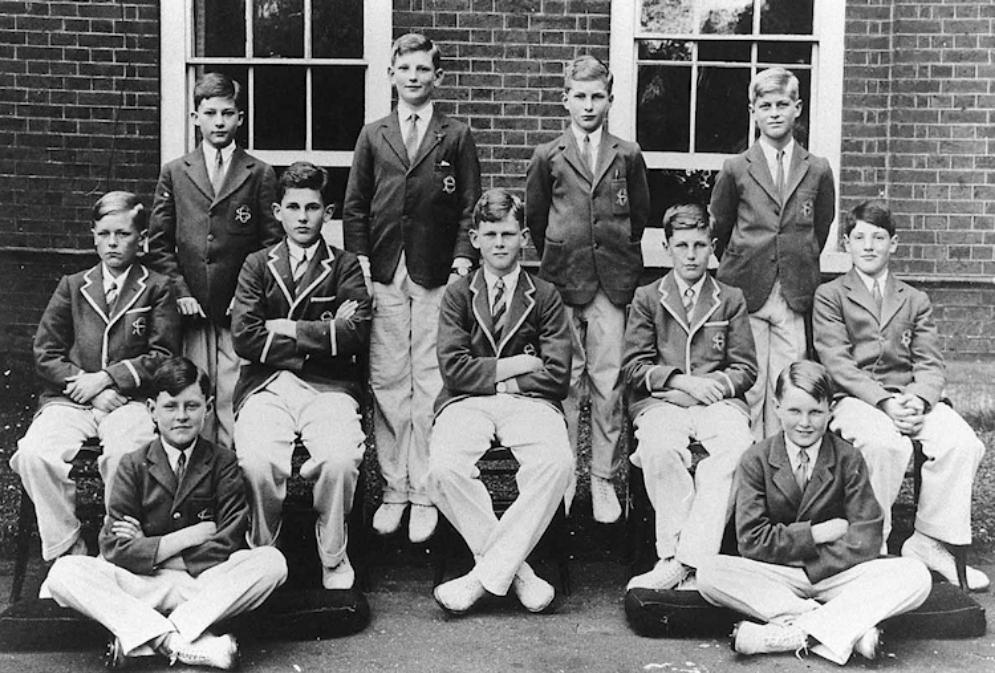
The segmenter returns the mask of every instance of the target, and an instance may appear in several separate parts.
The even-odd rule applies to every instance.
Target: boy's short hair
[[[509,191],[502,188],[493,188],[484,192],[478,200],[473,211],[473,227],[477,228],[482,222],[498,222],[504,220],[511,212],[520,229],[524,229],[524,206],[521,199]]]
[[[327,171],[323,168],[306,161],[299,161],[293,163],[284,170],[277,183],[276,200],[280,202],[288,189],[313,189],[319,191],[324,201],[324,190],[327,184]]]
[[[401,36],[394,41],[391,50],[391,65],[393,65],[399,57],[405,54],[418,51],[424,51],[429,53],[431,57],[434,69],[438,70],[441,66],[441,53],[439,49],[432,40],[422,34],[412,32]]]
[[[158,367],[153,375],[151,382],[151,391],[153,401],[160,393],[165,392],[174,397],[178,395],[190,385],[197,384],[206,399],[210,398],[211,383],[207,374],[186,357],[175,356],[163,361]]]
[[[781,401],[785,389],[789,386],[799,389],[808,394],[818,402],[831,402],[833,397],[834,385],[828,370],[821,364],[808,360],[800,360],[792,363],[781,371],[776,381],[774,393],[777,399]]]
[[[896,232],[896,227],[890,210],[883,201],[875,200],[868,200],[859,204],[847,213],[844,226],[844,235],[849,236],[858,221],[863,221],[869,224],[883,229],[888,232],[889,236],[894,236]]]
[[[663,226],[666,240],[670,240],[675,230],[682,230],[697,229],[704,230],[711,240],[712,234],[712,226],[706,209],[698,203],[686,203],[672,206],[667,209],[663,217]]]
[[[238,109],[242,110],[241,94],[242,90],[240,83],[222,72],[208,72],[200,76],[195,83],[193,97],[194,109],[197,109],[203,100],[211,98],[227,98],[233,100]]]
[[[576,58],[566,67],[564,79],[564,87],[566,91],[571,90],[573,81],[601,81],[610,95],[612,91],[614,78],[609,68],[603,61],[589,54],[585,54]]]
[[[132,216],[132,221],[137,232],[143,232],[148,228],[149,213],[136,194],[125,191],[112,191],[105,194],[96,201],[92,209],[91,216],[93,226],[104,217],[115,213],[130,212]]]
[[[798,78],[790,71],[782,67],[772,67],[757,73],[750,82],[748,89],[749,102],[752,106],[760,96],[772,93],[785,93],[794,100],[799,99],[800,86]]]

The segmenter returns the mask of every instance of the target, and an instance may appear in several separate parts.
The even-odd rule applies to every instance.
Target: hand
[[[719,381],[709,378],[683,374],[676,374],[668,380],[667,385],[672,388],[685,392],[699,402],[708,405],[721,401],[725,396],[724,386]]]
[[[849,525],[846,519],[839,518],[834,518],[811,526],[811,533],[816,544],[823,544],[832,542],[843,537],[847,533]]]
[[[217,530],[215,522],[211,521],[203,521],[183,529],[187,537],[186,541],[187,543],[186,547],[192,547],[200,545],[209,540],[216,534]]]
[[[62,392],[79,405],[87,403],[103,390],[113,385],[113,381],[105,370],[97,372],[85,372],[66,378],[67,385]]]
[[[521,370],[518,375],[536,372],[542,370],[544,366],[543,361],[537,356],[522,353],[513,357],[516,364]]]
[[[881,402],[881,408],[892,420],[896,427],[902,434],[911,435],[918,433],[922,426],[924,418],[917,404],[913,402],[910,407],[905,404],[906,400],[904,395],[896,395]]]
[[[186,316],[198,316],[202,318],[206,318],[206,314],[205,314],[196,298],[192,297],[185,297],[177,299],[177,306],[180,314]]]
[[[106,388],[95,396],[90,402],[94,408],[104,412],[109,413],[119,408],[127,403],[128,399],[113,388]]]
[[[354,300],[347,300],[340,305],[335,314],[334,319],[337,320],[349,320],[356,312],[359,305],[358,301]]]
[[[265,320],[265,328],[270,332],[291,338],[296,340],[296,321],[284,318]]]
[[[126,515],[123,518],[113,522],[111,526],[111,533],[119,539],[139,539],[145,537],[140,524],[136,518]]]

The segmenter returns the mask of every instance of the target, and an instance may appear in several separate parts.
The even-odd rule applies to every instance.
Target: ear
[[[336,211],[336,204],[332,203],[325,206],[322,217],[324,222],[327,222],[333,219]]]
[[[896,234],[891,237],[891,241],[889,249],[890,254],[894,254],[896,252],[899,242],[898,235]]]
[[[613,103],[614,99],[614,95],[613,93],[609,93],[607,98],[609,106]]]
[[[521,229],[521,233],[523,244],[528,244],[531,239],[530,230],[524,227]]]
[[[846,252],[850,252],[850,248],[851,244],[848,234],[844,234],[842,238],[844,251]]]
[[[236,125],[236,128],[238,128],[243,124],[245,117],[245,113],[243,110],[239,110],[238,113],[238,117]]]
[[[148,229],[144,229],[137,232],[137,238],[140,245],[144,246],[146,241],[148,237]]]
[[[435,76],[435,84],[438,86],[442,82],[445,73],[444,69],[440,67],[440,68],[436,69],[434,74]]]
[[[476,249],[480,250],[480,244],[478,230],[471,228],[469,231],[469,237],[471,245]]]
[[[795,101],[795,106],[798,114],[801,114],[803,107],[803,100],[799,99]]]
[[[147,398],[145,401],[148,410],[150,414],[155,420],[155,401],[151,398]]]
[[[277,202],[272,203],[272,208],[274,217],[278,220],[280,219],[281,205]]]
[[[214,410],[214,397],[212,396],[207,398],[205,405],[205,411],[206,415],[210,415]]]

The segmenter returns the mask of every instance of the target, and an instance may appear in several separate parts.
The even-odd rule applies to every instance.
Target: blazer
[[[357,140],[345,195],[343,215],[344,245],[348,251],[369,257],[372,280],[386,284],[391,282],[403,251],[408,274],[415,282],[426,288],[439,287],[447,283],[454,257],[478,258],[469,240],[473,209],[481,192],[480,168],[475,143],[467,125],[443,115],[436,106],[420,147],[413,162],[409,162],[396,111],[362,129]]]
[[[363,378],[362,358],[367,353],[371,315],[371,300],[366,290],[362,269],[356,256],[320,241],[316,253],[310,260],[297,290],[293,280],[287,243],[283,242],[269,249],[258,251],[247,258],[239,277],[232,310],[232,337],[235,353],[249,361],[242,366],[234,394],[234,407],[237,411],[250,395],[263,387],[282,370],[291,371],[306,382],[347,393],[358,399]],[[265,326],[265,320],[284,317],[297,321],[296,339],[269,332]],[[347,319],[335,319],[334,315],[342,303],[354,299],[359,305],[354,315]]]
[[[203,521],[213,521],[218,529],[210,540],[181,552],[188,573],[194,576],[226,560],[235,551],[244,547],[249,515],[243,476],[234,452],[216,445],[200,436],[189,456],[182,483],[178,484],[160,439],[156,439],[146,447],[126,454],[119,464],[107,503],[107,515],[99,535],[100,554],[107,560],[136,574],[151,574],[156,570],[155,557],[162,536]],[[112,523],[129,515],[140,522],[144,537],[129,539],[119,538],[111,533]]]
[[[561,402],[568,394],[572,348],[568,320],[564,306],[555,287],[531,275],[523,269],[507,309],[509,326],[499,341],[495,340],[486,282],[482,269],[447,286],[441,303],[437,344],[437,350],[443,388],[435,403],[436,415],[452,402],[471,396],[496,395],[496,364],[498,359],[526,353],[538,356],[543,361],[544,369],[515,377],[521,395],[544,400],[562,412]]]
[[[106,371],[121,394],[132,399],[143,399],[154,371],[162,361],[180,352],[180,319],[169,280],[136,262],[131,268],[121,289],[113,311],[109,311],[104,293],[102,264],[61,279],[42,316],[35,335],[33,346],[36,369],[43,385],[38,408],[50,403],[76,404],[62,394],[68,377],[84,372]]]
[[[895,278],[893,273],[888,274],[883,293],[882,309],[880,317],[870,293],[855,270],[817,288],[813,313],[814,340],[817,354],[843,392],[875,406],[894,392],[910,393],[921,397],[930,408],[940,400],[945,383],[944,365],[928,295]]]
[[[743,290],[751,313],[760,309],[768,298],[776,279],[780,279],[782,291],[790,308],[801,314],[811,310],[813,294],[820,281],[819,258],[835,213],[835,189],[831,168],[827,160],[813,155],[796,143],[786,181],[787,196],[783,208],[758,140],[744,153],[725,161],[713,188],[709,209],[713,220],[716,242],[716,255],[720,260],[717,275],[719,279]]]
[[[276,177],[272,167],[236,147],[219,194],[215,195],[208,174],[202,149],[199,145],[194,151],[163,166],[156,189],[150,225],[148,265],[172,279],[177,298],[195,297],[212,323],[226,326],[229,321],[228,311],[242,263],[248,254],[263,247],[276,244],[283,236],[282,228],[273,215],[272,205],[275,201]]]
[[[757,366],[754,342],[744,297],[740,290],[706,276],[689,321],[686,315],[673,270],[661,279],[636,290],[627,321],[622,368],[630,413],[633,418],[657,401],[651,393],[667,390],[669,380],[674,374],[681,373],[711,378],[722,382],[726,399],[748,414],[745,394],[757,378]]]
[[[870,485],[866,464],[860,454],[852,445],[830,433],[824,435],[811,477],[803,493],[799,489],[788,457],[783,433],[778,433],[747,449],[737,469],[735,518],[739,551],[742,557],[773,564],[802,566],[811,582],[815,583],[856,565],[877,558],[881,550],[883,514]],[[834,518],[843,518],[850,524],[847,533],[833,542],[816,545],[811,534],[811,525]]]
[[[573,132],[568,129],[562,136],[536,148],[527,171],[526,200],[526,221],[534,244],[541,259],[540,276],[556,285],[567,304],[577,306],[590,303],[600,286],[613,304],[626,306],[631,300],[643,269],[641,238],[648,219],[650,204],[646,167],[638,144],[622,140],[606,132],[602,136],[594,176],[582,160]]]

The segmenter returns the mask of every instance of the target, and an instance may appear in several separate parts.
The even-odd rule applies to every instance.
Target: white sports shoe
[[[472,572],[463,576],[441,584],[434,589],[433,594],[436,601],[446,612],[456,615],[460,615],[469,611],[479,599],[485,595],[486,590]]]
[[[547,609],[555,597],[555,589],[551,584],[539,577],[527,563],[523,563],[513,579],[512,588],[519,601],[529,612],[538,613]]]
[[[631,578],[626,587],[626,591],[637,588],[663,591],[672,589],[678,586],[685,578],[689,570],[675,558],[665,560],[658,560],[654,567],[649,571]]]
[[[595,520],[600,523],[609,524],[613,523],[620,518],[622,512],[612,480],[591,475],[591,488],[593,515]]]
[[[176,661],[193,666],[206,666],[226,670],[232,670],[238,665],[239,653],[236,640],[230,633],[219,636],[205,633],[193,641],[186,641],[176,633],[172,633],[160,647],[160,652],[166,656],[172,666]]]
[[[731,637],[731,648],[738,653],[746,655],[783,652],[795,652],[797,656],[808,648],[808,637],[806,633],[794,625],[787,626],[773,623],[762,624],[746,621],[741,621],[735,625]]]
[[[428,540],[433,534],[436,528],[438,520],[438,513],[436,507],[429,505],[421,505],[412,503],[410,509],[408,530],[410,543],[422,543]]]
[[[872,627],[862,635],[858,641],[854,644],[853,651],[865,658],[869,660],[874,660],[878,655],[880,645],[881,631],[876,627]]]
[[[400,526],[401,520],[408,503],[382,503],[378,508],[374,515],[372,523],[374,529],[381,535],[388,535],[397,531]]]
[[[904,543],[901,550],[901,556],[918,559],[931,570],[938,572],[953,585],[958,585],[956,566],[953,556],[941,542],[935,539],[915,531]],[[989,588],[990,580],[984,573],[968,565],[966,569],[968,587],[970,591],[983,591]]]
[[[345,556],[337,565],[331,568],[323,568],[322,575],[322,583],[324,588],[330,590],[347,590],[353,587],[355,580],[355,572],[347,556]]]

